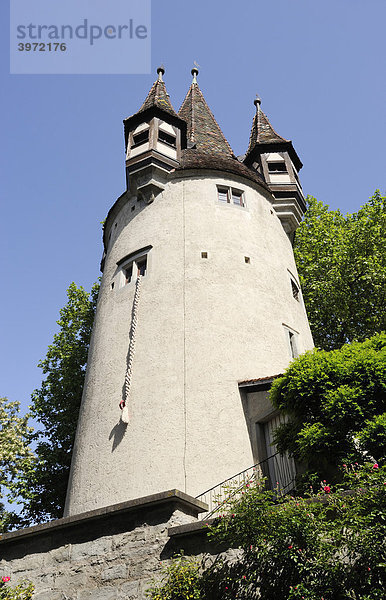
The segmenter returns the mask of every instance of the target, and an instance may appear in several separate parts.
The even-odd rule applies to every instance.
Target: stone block
[[[33,598],[35,600],[72,600],[76,598],[74,597],[68,597],[62,594],[62,592],[56,591],[52,591],[52,589],[48,589],[40,591],[34,593]]]
[[[118,592],[117,588],[113,587],[105,587],[103,588],[87,590],[84,590],[78,593],[77,600],[118,600]]]
[[[128,569],[126,564],[118,564],[109,567],[103,570],[101,574],[101,579],[107,581],[111,580],[124,579],[126,578]]]
[[[103,537],[91,541],[71,546],[70,557],[72,561],[82,560],[83,559],[94,556],[99,557],[103,557],[104,555],[112,550],[112,541],[111,537]]]

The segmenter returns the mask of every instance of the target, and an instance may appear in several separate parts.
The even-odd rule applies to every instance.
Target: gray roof
[[[257,110],[255,115],[253,121],[247,153],[247,156],[257,144],[266,143],[280,143],[289,141],[282,137],[274,130],[267,117],[261,109],[259,105],[257,105]]]
[[[221,130],[202,93],[197,83],[193,82],[190,87],[181,107],[179,111],[178,116],[186,121],[187,125],[187,139],[200,153],[221,155],[225,157],[233,157],[234,154],[229,144]]]
[[[157,107],[176,117],[178,116],[172,105],[168,94],[166,88],[165,84],[159,77],[154,83],[147,96],[138,113],[143,112],[148,109],[152,107]]]

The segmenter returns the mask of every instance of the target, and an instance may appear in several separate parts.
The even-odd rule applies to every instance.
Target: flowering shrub
[[[192,598],[211,600],[294,600],[380,600],[384,598],[386,557],[385,533],[386,481],[386,468],[374,463],[362,466],[344,466],[344,484],[337,487],[324,481],[320,482],[318,489],[311,489],[304,497],[288,496],[280,498],[277,493],[265,490],[263,483],[248,486],[238,500],[229,499],[226,512],[210,529],[209,536],[214,542],[241,549],[239,559],[218,560],[199,574],[199,564],[191,563],[194,575],[186,586],[181,585],[181,581],[187,582],[184,562],[180,559],[172,565],[151,600],[181,600]]]
[[[0,600],[31,600],[33,596],[34,587],[32,583],[22,582],[13,587],[9,583],[11,579],[9,576],[2,576],[0,582]]]

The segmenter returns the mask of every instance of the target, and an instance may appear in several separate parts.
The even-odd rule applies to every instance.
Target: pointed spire
[[[266,143],[289,142],[285,138],[281,137],[273,128],[268,119],[261,109],[261,99],[257,94],[254,102],[256,109],[256,113],[254,117],[250,137],[249,146],[246,154],[249,154],[257,144]]]
[[[149,92],[147,97],[138,112],[142,112],[152,107],[157,107],[161,109],[174,116],[178,116],[174,109],[172,105],[163,80],[163,76],[165,72],[164,66],[162,64],[157,70],[158,77]]]
[[[206,102],[197,82],[197,77],[198,73],[197,62],[191,71],[193,80],[185,98],[179,111],[178,116],[186,121],[187,125],[187,139],[200,153],[221,155],[229,157],[233,157],[234,153],[221,130],[214,116]]]

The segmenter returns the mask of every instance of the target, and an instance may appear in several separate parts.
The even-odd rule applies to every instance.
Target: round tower
[[[300,185],[292,170],[299,167],[291,143],[282,138],[267,147],[256,132],[261,125],[260,104],[253,124],[249,148],[244,161],[236,158],[209,108],[198,85],[196,68],[192,83],[178,114],[174,111],[163,81],[164,68],[158,69],[158,77],[139,111],[124,121],[128,188],[109,211],[104,228],[105,255],[102,264],[103,272],[75,444],[65,514],[71,515],[174,488],[195,496],[253,464],[255,458],[238,382],[274,376],[284,371],[293,357],[313,346],[302,298],[291,243],[292,233],[305,206]],[[288,180],[280,182],[280,193],[288,192],[284,211],[282,198],[274,197],[267,167],[270,155],[286,165]]]

